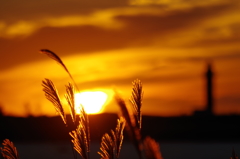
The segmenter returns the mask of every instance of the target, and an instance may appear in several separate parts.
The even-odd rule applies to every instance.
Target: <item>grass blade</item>
[[[63,106],[60,98],[59,97],[58,92],[55,86],[51,80],[47,79],[46,78],[44,82],[44,79],[42,82],[43,90],[45,93],[46,98],[53,104],[56,110],[60,115],[64,123],[67,125],[66,116],[64,112]]]
[[[76,83],[71,74],[67,68],[66,66],[58,55],[51,51],[47,49],[41,49],[40,52],[41,53],[46,55],[54,60],[63,67],[65,71],[66,71],[76,87],[77,90],[79,91],[79,90]]]

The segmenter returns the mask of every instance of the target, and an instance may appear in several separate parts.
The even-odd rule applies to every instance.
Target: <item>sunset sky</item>
[[[144,115],[165,116],[192,115],[195,110],[203,110],[206,104],[205,83],[204,75],[207,63],[211,62],[214,73],[214,113],[218,115],[235,114],[240,114],[240,0],[210,0],[206,1],[186,0],[59,0],[55,1],[43,0],[39,1],[25,0],[18,1],[12,0],[0,1],[0,104],[5,115],[25,116],[30,115],[36,116],[45,115],[49,116],[56,115],[54,107],[45,98],[41,83],[44,78],[51,79],[59,90],[59,94],[63,98],[65,91],[65,86],[70,80],[67,74],[56,62],[44,55],[39,53],[39,49],[49,49],[60,56],[72,74],[81,91],[90,90],[105,91],[110,96],[103,112],[118,112],[119,109],[111,97],[115,88],[126,100],[130,97],[133,80],[138,78],[143,82],[144,95],[142,111]]]

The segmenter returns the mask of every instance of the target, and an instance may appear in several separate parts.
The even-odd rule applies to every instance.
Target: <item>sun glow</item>
[[[86,92],[76,93],[75,95],[75,99],[76,111],[79,115],[80,111],[79,107],[81,103],[83,106],[87,114],[94,114],[101,113],[102,110],[105,103],[106,103],[108,96],[107,94],[101,91],[88,91],[90,92]]]

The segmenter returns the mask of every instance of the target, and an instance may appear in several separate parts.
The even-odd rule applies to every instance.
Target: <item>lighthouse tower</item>
[[[207,97],[206,98],[206,104],[207,108],[206,109],[206,113],[209,115],[213,115],[213,75],[212,68],[210,64],[207,64],[206,79],[206,93]]]
[[[208,63],[206,69],[206,71],[204,75],[205,80],[206,98],[205,96],[206,102],[205,106],[206,106],[204,110],[196,110],[194,113],[195,116],[211,116],[215,115],[213,113],[213,74],[212,67],[210,63]]]

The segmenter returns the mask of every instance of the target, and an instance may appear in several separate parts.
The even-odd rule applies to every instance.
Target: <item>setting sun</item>
[[[87,114],[93,114],[100,113],[103,107],[103,106],[107,100],[108,96],[107,94],[101,91],[91,91],[93,92],[88,91],[90,92],[86,92],[76,93],[75,96],[75,100],[76,110],[78,114],[79,112],[79,105],[82,104]]]

